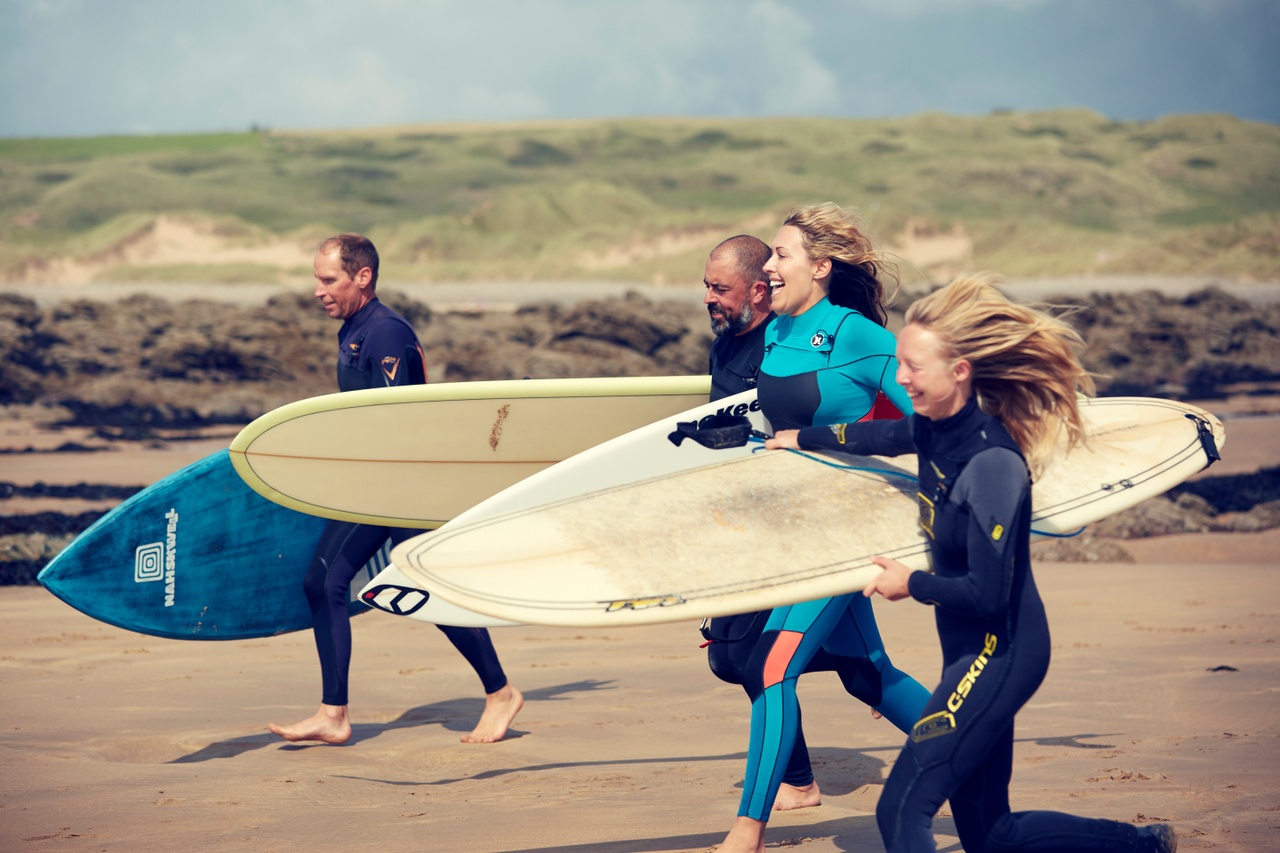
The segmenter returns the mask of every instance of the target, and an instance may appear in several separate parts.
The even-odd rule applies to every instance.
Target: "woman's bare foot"
[[[291,726],[282,727],[272,723],[267,726],[271,732],[290,742],[307,741],[318,741],[331,744],[342,744],[349,740],[352,733],[347,706],[338,706],[322,704],[317,712],[310,717]]]
[[[750,818],[739,816],[735,821],[729,833],[719,847],[715,848],[716,853],[764,853],[764,834],[767,824]]]
[[[503,740],[510,725],[523,706],[523,695],[509,684],[499,690],[486,695],[485,707],[479,722],[473,731],[461,737],[461,742],[472,743],[491,743]]]
[[[805,786],[799,787],[790,785],[786,783],[781,784],[774,802],[773,810],[781,811],[799,809],[821,805],[821,797],[818,785],[815,780]]]

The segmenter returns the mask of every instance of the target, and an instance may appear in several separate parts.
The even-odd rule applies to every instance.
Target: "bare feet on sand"
[[[349,740],[352,731],[348,716],[347,707],[322,704],[317,712],[310,717],[293,725],[284,727],[271,723],[268,727],[271,732],[290,742],[307,741],[317,741],[332,744],[341,744]]]
[[[739,816],[735,821],[729,833],[719,847],[715,848],[716,853],[764,853],[764,834],[767,824],[750,818]]]
[[[821,797],[819,787],[815,780],[805,786],[797,787],[784,783],[780,785],[772,810],[781,811],[799,809],[817,806],[821,804]]]
[[[491,743],[503,740],[510,725],[523,706],[523,694],[508,684],[499,690],[486,695],[485,708],[477,725],[473,731],[461,737],[461,742],[472,743]]]

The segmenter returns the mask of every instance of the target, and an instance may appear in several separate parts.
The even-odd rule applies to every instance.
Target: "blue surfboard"
[[[225,449],[185,467],[127,499],[77,537],[39,573],[37,580],[64,602],[91,617],[127,630],[166,638],[192,640],[230,640],[263,637],[310,628],[312,622],[301,584],[327,521],[274,504],[250,489],[236,472]],[[389,562],[387,545],[352,580],[354,595]],[[356,599],[350,604],[353,613],[369,609]]]

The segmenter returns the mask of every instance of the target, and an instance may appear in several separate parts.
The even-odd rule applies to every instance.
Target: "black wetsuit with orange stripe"
[[[347,685],[352,645],[348,604],[349,588],[356,573],[374,556],[389,538],[394,545],[426,531],[330,520],[325,529],[303,584],[310,608],[323,682],[323,704],[348,705]],[[340,391],[422,384],[427,380],[422,348],[408,321],[375,298],[345,321],[338,334],[339,354],[336,368]],[[508,683],[486,629],[438,626],[479,675],[487,695],[500,689]],[[376,440],[376,436],[351,436],[352,441]]]

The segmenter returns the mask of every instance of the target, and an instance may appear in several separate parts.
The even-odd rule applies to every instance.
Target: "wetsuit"
[[[1159,848],[1150,833],[1128,824],[1044,811],[1011,813],[1008,800],[1016,713],[1038,688],[1049,665],[1050,641],[1045,612],[1032,575],[1029,548],[1032,485],[1021,452],[998,419],[982,412],[972,397],[957,415],[934,421],[917,415],[905,421],[864,423],[839,429],[802,429],[798,440],[805,449],[833,448],[860,455],[918,454],[920,524],[929,539],[935,571],[910,574],[909,591],[915,600],[933,605],[943,658],[942,681],[925,706],[889,776],[877,807],[877,823],[888,851],[934,851],[931,820],[945,800],[949,800],[962,847],[967,851],[1136,851]]]
[[[713,341],[709,357],[709,371],[711,378],[711,389],[710,400],[714,401],[741,393],[755,388],[764,350],[766,328],[777,316],[770,313],[766,319],[744,334],[719,336]]]
[[[425,531],[337,521],[327,523],[303,584],[312,615],[314,635],[322,671],[324,705],[348,705],[347,684],[352,645],[348,600],[350,584],[357,571],[373,557],[389,537],[395,545]],[[341,391],[426,383],[426,376],[422,349],[409,323],[375,298],[345,321],[339,332],[338,383]],[[437,626],[478,673],[487,695],[500,689],[508,683],[486,629]],[[364,440],[354,435],[353,441]]]
[[[893,666],[884,651],[869,600],[856,593],[773,609],[748,660],[744,686],[752,700],[752,732],[739,815],[766,821],[798,740],[801,724],[795,686],[799,675],[815,665],[836,670],[849,693],[872,707],[905,732],[918,718],[929,691]],[[881,394],[902,412],[910,411],[910,401],[896,381],[895,341],[891,333],[852,309],[836,307],[825,298],[799,316],[782,315],[769,326],[758,385],[761,408],[775,430],[855,421],[870,415]]]

